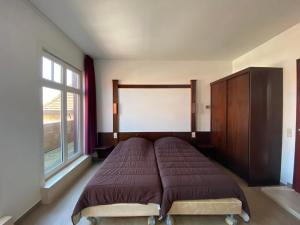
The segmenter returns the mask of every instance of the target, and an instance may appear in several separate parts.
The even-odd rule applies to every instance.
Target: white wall
[[[262,66],[283,67],[284,80],[283,78],[284,85],[283,92],[283,132],[282,159],[281,182],[286,183],[293,183],[294,154],[295,146],[295,135],[296,113],[296,59],[300,58],[300,23],[282,33],[258,47],[233,61],[233,70],[236,71],[251,66]],[[288,129],[292,129],[292,136],[288,138]]]
[[[41,98],[39,66],[39,60],[41,48],[45,47],[51,51],[77,67],[82,69],[83,55],[81,50],[77,47],[55,26],[46,19],[26,1],[20,0],[1,0],[0,5],[0,27],[1,31],[0,46],[0,156],[0,215],[11,215],[16,219],[24,213],[40,200],[40,186],[43,181],[42,170],[43,172],[42,164],[43,160],[41,126],[42,126],[41,107]]]
[[[98,130],[102,132],[112,132],[112,79],[118,79],[120,83],[141,84],[189,84],[191,79],[197,79],[197,131],[206,131],[210,130],[210,109],[205,109],[205,105],[210,105],[210,82],[215,80],[223,76],[231,73],[232,67],[231,62],[223,61],[218,62],[210,61],[139,61],[131,60],[127,61],[117,60],[96,60],[95,64],[97,88]],[[144,102],[143,104],[148,104]]]

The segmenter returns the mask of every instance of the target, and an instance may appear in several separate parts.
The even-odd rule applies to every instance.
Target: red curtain
[[[94,149],[96,145],[97,135],[97,123],[96,102],[96,90],[95,77],[94,64],[93,60],[90,56],[86,55],[84,61],[84,72],[85,94],[85,114],[84,112],[85,118],[85,153],[89,155],[92,154]]]

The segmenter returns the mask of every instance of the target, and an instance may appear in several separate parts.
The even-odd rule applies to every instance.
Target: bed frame
[[[238,223],[234,215],[239,215],[245,222],[249,222],[249,216],[242,209],[242,204],[240,200],[235,198],[225,198],[223,199],[211,199],[197,200],[177,201],[173,202],[172,206],[168,213],[167,217],[165,219],[165,223],[168,225],[174,225],[173,215],[225,215],[225,222],[229,225],[234,225]],[[148,217],[148,225],[156,225],[156,219],[159,215],[160,206],[152,203],[145,205],[132,203],[130,204],[121,204],[101,205],[87,208],[81,211],[81,216],[86,217],[91,221],[92,225],[96,225],[101,217]],[[196,80],[191,80],[189,84],[166,84],[162,85],[146,84],[119,84],[119,80],[113,80],[112,84],[113,88],[113,128],[114,144],[118,143],[120,139],[119,134],[119,115],[118,111],[119,97],[119,88],[191,88],[191,138],[195,138],[196,130]],[[134,133],[133,136],[137,136]]]
[[[241,201],[235,198],[225,198],[223,199],[213,199],[195,200],[177,201],[173,202],[172,206],[168,213],[167,217],[165,219],[165,223],[168,225],[174,225],[174,221],[173,216],[176,215],[225,215],[225,222],[229,225],[236,225],[237,223],[236,215],[240,216],[245,222],[249,222],[250,218],[242,209],[242,205]],[[81,211],[81,217],[86,217],[90,221],[92,225],[97,225],[100,221],[102,217],[148,217],[147,225],[156,225],[156,219],[159,215],[160,206],[152,203],[145,205],[134,203],[119,203],[121,204],[101,205],[86,208]]]

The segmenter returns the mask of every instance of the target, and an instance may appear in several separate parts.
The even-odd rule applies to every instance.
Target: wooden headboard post
[[[114,80],[112,81],[113,87],[113,136],[114,144],[117,144],[119,139],[119,111],[118,113],[119,102],[118,85],[119,81],[118,80]]]
[[[191,80],[191,136],[192,138],[196,138],[196,80]]]

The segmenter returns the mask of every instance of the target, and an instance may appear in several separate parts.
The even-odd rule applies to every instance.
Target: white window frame
[[[61,143],[62,147],[63,155],[62,163],[46,173],[44,166],[45,161],[44,158],[44,148],[43,151],[43,172],[45,179],[49,178],[71,163],[78,158],[83,155],[84,144],[83,143],[83,130],[84,132],[83,123],[83,109],[84,105],[83,92],[83,73],[78,69],[55,56],[45,51],[42,52],[41,59],[40,68],[41,88],[45,87],[50,88],[61,91],[62,95],[62,100],[61,121],[62,125],[61,130]],[[79,117],[78,142],[78,152],[68,158],[68,142],[65,136],[67,129],[67,93],[78,94],[79,98]],[[61,83],[59,83],[43,78],[43,57],[47,58],[54,62],[52,65],[52,73],[54,73],[53,67],[54,63],[60,64],[62,68],[61,79]],[[77,88],[71,87],[66,85],[67,73],[67,69],[72,71],[79,75],[79,87]],[[50,75],[53,77],[53,74]]]

